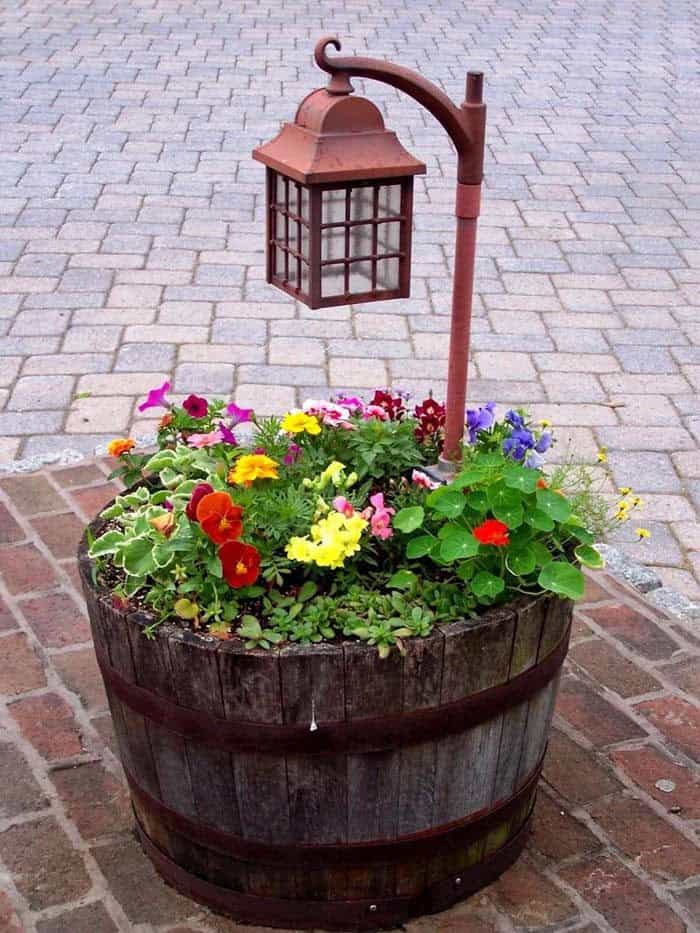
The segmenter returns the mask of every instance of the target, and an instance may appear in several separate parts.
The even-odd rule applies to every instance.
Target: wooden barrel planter
[[[96,588],[83,542],[80,565],[98,660],[102,671],[141,842],[162,877],[180,892],[241,922],[298,929],[363,930],[394,928],[412,917],[442,910],[491,882],[517,858],[525,843],[570,629],[572,603],[554,598],[523,600],[488,612],[478,619],[439,626],[426,639],[407,639],[405,652],[380,661],[375,649],[356,642],[248,651],[237,641],[224,642],[163,624],[152,642],[142,635],[145,615],[114,610],[110,595]]]

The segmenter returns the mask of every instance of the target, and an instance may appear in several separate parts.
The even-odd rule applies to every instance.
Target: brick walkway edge
[[[481,933],[534,930],[636,933],[698,931],[700,922],[700,768],[699,640],[684,626],[667,618],[604,573],[589,580],[585,601],[579,607],[536,812],[534,830],[524,857],[496,883],[464,906],[407,925],[406,931]],[[114,751],[112,730],[80,595],[74,554],[83,525],[116,492],[101,462],[0,480],[0,870],[0,930],[10,933],[105,933],[119,931],[186,933],[254,930],[218,918],[179,896],[160,882],[133,838],[126,787]]]

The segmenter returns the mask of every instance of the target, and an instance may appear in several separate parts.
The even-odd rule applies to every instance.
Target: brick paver
[[[700,929],[700,850],[697,833],[700,817],[700,645],[691,623],[673,623],[605,573],[589,578],[585,600],[579,606],[530,840],[523,858],[485,892],[448,912],[407,924],[405,933],[490,933],[592,931],[691,933]],[[217,933],[254,930],[211,915],[162,884],[133,838],[125,779],[115,755],[110,720],[77,586],[74,556],[51,547],[42,530],[72,510],[85,517],[105,496],[107,464],[101,461],[0,481],[0,526],[12,532],[0,538],[0,728],[0,929],[13,933]],[[17,547],[37,554],[44,563],[28,565],[20,590],[9,586]]]
[[[70,447],[89,454],[117,433],[148,433],[154,426],[134,409],[145,387],[169,377],[177,394],[197,389],[227,395],[271,413],[332,389],[362,389],[388,382],[416,391],[444,393],[453,237],[454,158],[441,128],[409,99],[382,85],[364,83],[406,145],[428,164],[428,176],[417,180],[412,299],[311,312],[263,283],[263,169],[249,158],[251,149],[293,115],[300,98],[325,79],[312,65],[310,52],[317,35],[337,29],[348,52],[386,56],[418,69],[460,101],[466,67],[484,68],[489,112],[485,194],[479,239],[470,401],[526,402],[559,425],[564,448],[586,456],[605,444],[614,481],[647,492],[656,535],[634,554],[655,567],[666,582],[700,599],[699,545],[683,525],[697,519],[700,361],[700,256],[698,38],[700,8],[694,0],[599,3],[435,0],[336,1],[322,4],[197,0],[152,3],[21,0],[0,10],[0,121],[0,462]],[[686,498],[685,509],[665,515],[665,492]],[[633,528],[620,536],[634,553]]]

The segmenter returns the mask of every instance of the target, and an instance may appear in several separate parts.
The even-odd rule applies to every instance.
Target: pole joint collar
[[[480,211],[481,189],[481,184],[468,184],[458,183],[457,186],[455,212],[457,217],[461,219],[476,219],[479,215]]]

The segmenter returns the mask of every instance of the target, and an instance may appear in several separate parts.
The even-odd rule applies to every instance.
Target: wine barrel
[[[428,638],[406,639],[404,655],[395,650],[383,661],[374,648],[355,642],[247,651],[238,640],[222,641],[164,623],[151,641],[144,638],[145,614],[114,609],[109,593],[99,590],[83,541],[79,561],[97,657],[103,676],[142,845],[163,878],[180,892],[243,923],[300,929],[371,930],[396,927],[413,917],[442,910],[491,882],[517,858],[525,843],[554,706],[560,669],[568,646],[572,603],[554,598],[523,599],[488,611],[476,619],[437,626]]]

